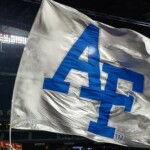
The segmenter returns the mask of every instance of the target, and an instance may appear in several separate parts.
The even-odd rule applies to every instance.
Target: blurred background
[[[41,3],[41,0],[0,0],[0,144],[0,148],[7,149],[7,148],[9,137],[9,131],[10,109],[13,90],[15,79],[19,64],[23,51],[24,47],[26,44],[28,35],[30,31],[32,25]],[[94,19],[107,24],[120,28],[129,28],[141,33],[150,38],[150,0],[86,0],[55,0],[61,3],[72,7],[77,9],[83,13]],[[56,134],[45,132],[28,131],[16,130],[12,130],[12,141],[19,146],[15,149],[22,150],[72,150],[70,149],[78,150],[93,150],[106,149],[110,150],[129,149],[137,149],[118,146],[110,144],[102,143],[97,143],[89,140],[82,137]]]

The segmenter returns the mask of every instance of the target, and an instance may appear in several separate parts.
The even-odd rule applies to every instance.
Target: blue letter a
[[[88,90],[93,91],[100,91],[100,72],[99,63],[100,59],[98,47],[99,35],[99,28],[91,24],[89,25],[88,25],[82,34],[75,43],[69,51],[58,68],[53,78],[45,78],[44,81],[43,89],[51,90],[64,93],[68,93],[69,89],[70,83],[64,81],[71,69],[73,69],[84,72],[88,73],[89,85],[88,87],[82,86],[81,90],[80,95],[84,95],[84,92]],[[88,62],[84,61],[79,59],[81,55],[83,52],[88,46]]]

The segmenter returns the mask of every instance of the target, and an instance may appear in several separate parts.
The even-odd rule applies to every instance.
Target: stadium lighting
[[[0,33],[0,42],[10,44],[15,44],[26,45],[27,41],[27,37],[19,36],[10,34],[6,34]]]

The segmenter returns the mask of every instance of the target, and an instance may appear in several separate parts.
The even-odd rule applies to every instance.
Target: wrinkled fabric
[[[44,0],[40,8],[29,36],[28,41],[23,53],[15,84],[12,102],[11,117],[11,127],[16,129],[41,130],[64,134],[79,135],[98,142],[105,142],[136,147],[150,147],[150,39],[132,30],[122,28],[118,29],[93,20],[79,12],[73,9],[50,0]],[[139,93],[132,91],[128,92],[135,98],[131,113],[124,112],[123,107],[117,107],[113,106],[110,113],[108,125],[116,128],[116,132],[125,137],[121,141],[114,137],[113,139],[112,139],[95,134],[88,131],[88,128],[91,121],[97,122],[99,114],[100,101],[92,100],[80,97],[81,86],[89,86],[88,73],[75,70],[71,70],[68,75],[65,81],[71,83],[68,94],[50,90],[43,89],[43,83],[45,77],[53,78],[58,68],[72,46],[78,39],[89,24],[92,24],[96,26],[100,29],[99,36],[99,43],[98,47],[100,55],[100,59],[99,66],[102,67],[104,62],[121,68],[126,68],[141,74],[144,76],[144,89],[143,93]],[[124,81],[123,85],[118,83],[118,93],[126,94],[126,90],[131,89],[132,84]],[[101,88],[105,89],[108,76],[101,68],[100,73]],[[88,63],[88,51],[84,51],[86,52],[79,58]]]

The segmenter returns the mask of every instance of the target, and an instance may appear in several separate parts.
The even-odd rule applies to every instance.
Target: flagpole
[[[10,150],[13,150],[12,141],[12,130],[11,125],[10,123],[9,132],[9,142]]]

